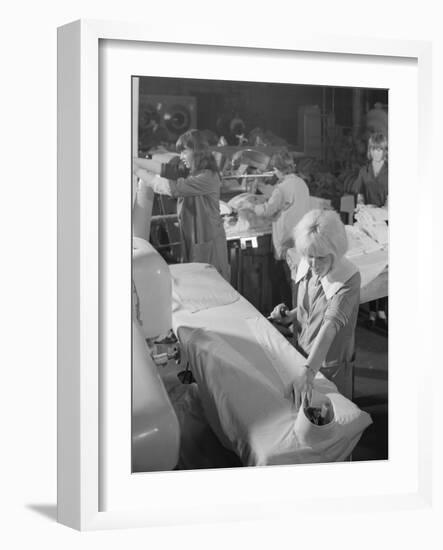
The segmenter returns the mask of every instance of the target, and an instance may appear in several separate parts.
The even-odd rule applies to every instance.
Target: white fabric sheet
[[[387,222],[388,220],[388,212],[387,208],[378,208],[368,205],[358,205],[355,215],[356,225],[368,234],[375,241],[383,245],[387,244],[389,241],[389,235]]]
[[[261,348],[264,352],[282,384],[284,396],[290,397],[292,390],[292,384],[298,381],[302,379],[306,361],[302,355],[296,351],[294,347],[284,338],[277,337],[275,327],[266,319],[262,316],[244,320]]]
[[[373,239],[361,228],[356,224],[352,225],[346,225],[345,227],[348,240],[348,246],[347,257],[351,258],[355,256],[380,250],[384,247]]]
[[[242,193],[229,200],[227,204],[231,209],[236,210],[240,209],[236,223],[231,223],[230,219],[225,219],[224,226],[225,232],[228,239],[234,236],[247,234],[254,231],[267,232],[271,232],[272,228],[271,221],[265,218],[256,215],[253,210],[256,205],[264,203],[267,199],[262,195],[257,195],[250,193]],[[240,210],[243,208],[248,208],[245,210]]]
[[[218,283],[220,276],[214,267],[208,264],[190,263],[179,264],[173,272],[171,272],[173,284],[173,294],[183,307],[192,312],[196,312],[201,310],[220,306],[232,303],[238,300],[240,297],[239,293],[230,285],[226,281],[224,285]]]
[[[359,269],[361,276],[361,288],[363,288],[376,279],[381,273],[387,269],[388,265],[388,250],[379,250],[366,254],[354,255],[349,258]]]
[[[388,285],[389,283],[388,268],[386,268],[372,281],[365,286],[361,288],[360,293],[360,304],[364,303],[384,297],[388,296],[389,289]]]
[[[244,465],[288,464],[339,461],[345,459],[352,451],[364,430],[371,422],[370,416],[338,393],[335,386],[319,373],[315,380],[315,390],[329,397],[334,407],[335,419],[333,429],[326,439],[311,445],[304,442],[297,435],[295,424],[297,414],[288,395],[288,387],[292,378],[302,366],[304,359],[286,340],[253,306],[242,297],[234,303],[193,313],[184,307],[175,292],[173,312],[173,327],[180,340],[182,352],[189,361],[198,385],[199,393],[209,424],[223,445],[237,453]],[[216,292],[227,284],[220,276],[212,290]],[[180,266],[172,265],[171,271],[175,282],[179,277]]]

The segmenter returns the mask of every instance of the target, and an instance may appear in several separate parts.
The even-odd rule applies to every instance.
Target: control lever
[[[173,350],[165,352],[159,353],[152,353],[151,355],[153,360],[156,365],[161,366],[165,366],[169,360],[174,359],[177,364],[180,362],[180,352],[179,348],[174,348]]]

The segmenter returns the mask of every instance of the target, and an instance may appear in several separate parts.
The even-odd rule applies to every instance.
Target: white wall
[[[430,541],[433,534],[442,540],[435,512],[399,512],[386,518],[357,516],[347,519],[333,516],[319,528],[314,522],[308,521],[290,526],[277,524],[245,524],[101,533],[79,534],[56,524],[47,517],[55,514],[56,482],[56,195],[56,27],[77,18],[153,21],[165,26],[169,18],[178,18],[189,26],[208,23],[207,34],[210,40],[211,25],[238,33],[248,24],[258,36],[273,33],[297,34],[297,29],[309,26],[323,33],[433,40],[435,49],[434,80],[435,157],[440,159],[443,87],[443,42],[440,17],[436,1],[371,3],[348,0],[302,2],[243,3],[231,0],[218,3],[207,0],[190,3],[174,0],[165,3],[129,0],[117,2],[95,0],[22,2],[18,1],[6,3],[2,11],[1,50],[2,54],[1,113],[1,204],[0,218],[2,241],[1,295],[2,327],[1,350],[2,396],[0,400],[2,423],[2,528],[0,532],[0,544],[5,548],[37,547],[94,548],[99,544],[114,548],[136,548],[142,545],[152,548],[235,548],[245,544],[259,548],[298,547],[315,549],[328,543],[328,548],[383,548],[400,543],[402,548],[437,547]],[[432,207],[436,220],[441,203],[441,172],[439,168],[440,187],[436,187]],[[435,160],[435,179],[439,167]]]

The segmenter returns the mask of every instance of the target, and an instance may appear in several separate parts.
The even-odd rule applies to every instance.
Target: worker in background
[[[386,136],[381,133],[376,133],[369,136],[367,152],[368,162],[361,168],[358,176],[353,186],[354,193],[357,195],[357,208],[359,204],[372,205],[378,207],[382,207],[387,206],[388,200],[388,142]],[[368,328],[373,328],[377,325],[386,330],[388,326],[386,313],[387,307],[387,297],[382,298],[369,302],[369,317],[367,323]]]
[[[226,280],[230,281],[226,238],[219,206],[221,181],[215,160],[203,135],[199,130],[189,130],[179,137],[175,147],[180,154],[180,160],[186,171],[181,172],[176,163],[166,163],[153,159],[134,158],[134,174],[152,187],[155,192],[177,198],[177,210],[182,242],[182,262],[200,262],[212,264]]]
[[[258,188],[264,195],[269,197],[267,201],[254,207],[254,213],[260,217],[265,217],[272,220],[272,235],[275,263],[271,272],[271,278],[273,290],[273,302],[280,301],[290,303],[292,294],[291,287],[291,273],[286,261],[287,249],[293,247],[292,233],[295,226],[310,209],[310,199],[309,190],[304,180],[295,174],[295,165],[292,157],[288,151],[283,150],[272,155],[269,165],[278,178],[277,183],[272,187],[262,183],[258,183]]]
[[[248,143],[248,139],[245,135],[245,124],[243,120],[236,114],[230,123],[230,135],[236,140],[236,144],[240,146]]]
[[[300,387],[294,388],[294,395],[309,394],[312,389],[313,379],[319,370],[336,385],[340,393],[349,398],[352,398],[352,375],[354,351],[355,329],[359,307],[361,278],[357,267],[345,257],[348,245],[345,228],[338,214],[332,210],[315,209],[307,213],[295,228],[294,235],[295,246],[301,258],[297,270],[295,285],[295,306],[292,310],[285,304],[278,304],[271,313],[271,318],[284,325],[292,325],[294,337],[294,345],[306,359],[305,368],[305,378]]]

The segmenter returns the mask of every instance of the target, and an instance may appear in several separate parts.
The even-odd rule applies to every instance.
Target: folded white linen
[[[240,296],[238,292],[228,283],[222,279],[214,267],[208,264],[194,263],[186,263],[174,266],[174,270],[172,273],[172,290],[174,302],[193,313],[197,312],[201,310],[229,304],[239,300]]]
[[[387,244],[389,240],[387,209],[383,208],[376,208],[371,206],[359,205],[355,214],[356,224],[374,240],[383,245]]]
[[[228,239],[238,236],[247,236],[249,233],[258,232],[264,233],[271,232],[272,226],[271,220],[265,217],[257,216],[253,210],[256,205],[265,203],[266,199],[263,195],[257,195],[250,193],[242,193],[229,200],[228,205],[233,210],[239,210],[236,223],[232,223],[228,220],[225,220],[224,227]]]
[[[368,253],[382,249],[382,245],[377,242],[368,235],[357,223],[353,225],[346,225],[345,227],[348,240],[348,250],[346,254],[347,257],[352,257],[359,254]]]
[[[365,254],[357,255],[351,257],[351,261],[358,267],[361,275],[361,288],[363,288],[376,279],[388,266],[388,251],[384,249]]]

